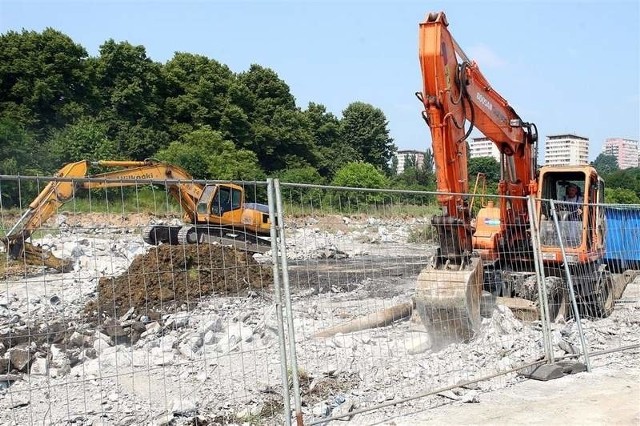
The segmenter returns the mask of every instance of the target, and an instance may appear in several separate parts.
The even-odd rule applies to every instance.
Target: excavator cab
[[[206,222],[210,214],[220,220],[215,221],[217,222],[232,224],[240,222],[241,216],[241,210],[244,199],[244,191],[240,186],[231,184],[207,184],[197,204],[198,222]]]
[[[571,263],[586,263],[598,261],[602,256],[604,237],[603,233],[604,225],[604,209],[600,206],[604,201],[604,182],[598,175],[596,170],[590,166],[544,166],[540,172],[539,197],[541,241],[543,253],[543,260],[549,262],[558,262],[562,261],[560,241],[564,247],[567,254],[567,261]],[[554,222],[551,202],[547,200],[554,200],[560,231],[559,236]]]

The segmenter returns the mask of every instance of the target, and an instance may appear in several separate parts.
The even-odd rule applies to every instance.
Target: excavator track
[[[145,242],[152,245],[167,244],[173,245],[192,244],[218,244],[235,247],[236,249],[252,253],[263,253],[271,249],[270,240],[267,238],[233,228],[229,228],[221,226],[203,226],[189,225],[181,226],[154,225],[143,228],[142,237]]]

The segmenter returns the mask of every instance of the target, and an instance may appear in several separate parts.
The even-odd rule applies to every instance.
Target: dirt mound
[[[118,317],[134,306],[136,314],[144,314],[151,311],[170,312],[174,311],[173,307],[186,304],[188,309],[192,309],[203,296],[214,294],[238,296],[245,296],[250,288],[262,289],[271,285],[273,281],[271,266],[261,266],[248,254],[231,248],[211,245],[189,245],[181,246],[161,245],[150,250],[147,254],[136,257],[126,272],[118,277],[101,278],[98,287],[98,298],[87,309],[103,312],[112,317]]]

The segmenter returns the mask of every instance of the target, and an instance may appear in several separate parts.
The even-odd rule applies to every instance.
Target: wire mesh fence
[[[560,356],[581,355],[589,358],[594,354],[608,354],[598,360],[598,365],[610,363],[616,359],[616,352],[626,349],[639,352],[637,311],[640,306],[640,251],[638,244],[640,233],[640,205],[614,205],[591,203],[571,203],[542,201],[551,207],[551,214],[547,221],[543,249],[548,259],[560,254],[552,248],[554,244],[560,248],[566,261],[562,263],[562,269],[549,269],[549,274],[554,274],[561,280],[569,291],[572,284],[575,304],[565,321],[556,325],[552,337]],[[581,346],[581,338],[585,347]]]
[[[284,249],[289,260],[288,274],[291,285],[291,315],[294,319],[296,352],[301,389],[302,411],[306,424],[322,424],[333,417],[365,425],[385,418],[453,400],[474,400],[481,391],[501,386],[518,379],[516,370],[545,359],[544,336],[537,308],[537,277],[531,246],[525,242],[529,224],[525,223],[513,232],[514,239],[504,253],[512,258],[508,265],[488,251],[457,263],[454,259],[440,259],[437,268],[439,232],[445,232],[444,238],[459,240],[458,232],[468,232],[455,226],[444,226],[439,231],[432,221],[439,211],[435,193],[292,185],[282,183],[287,243]],[[484,213],[469,231],[491,243],[500,227],[499,213],[500,199],[488,196],[483,205],[476,199],[475,210]],[[518,304],[509,303],[513,295],[530,297]],[[493,379],[474,384],[468,382],[484,377]],[[515,199],[508,202],[523,202],[526,210],[526,200]]]
[[[261,418],[268,422],[281,423],[284,411],[282,364],[278,332],[272,263],[267,255],[228,247],[228,243],[246,230],[239,215],[232,217],[223,231],[215,217],[234,216],[240,205],[258,211],[269,233],[268,211],[260,207],[267,194],[266,183],[159,182],[137,181],[78,179],[54,179],[50,188],[47,180],[9,177],[0,180],[2,233],[5,242],[2,255],[0,306],[0,423],[5,424],[167,424],[171,421],[201,419],[222,424]],[[170,190],[179,186],[198,186],[207,208],[196,207],[201,216],[196,224],[183,222],[182,193]],[[247,238],[252,249],[264,237],[264,230],[252,230]],[[72,191],[65,204],[43,207],[66,190]],[[112,183],[117,187],[79,191],[88,182],[97,187]],[[38,193],[49,194],[29,208],[28,204]],[[210,240],[218,237],[225,239],[221,245]]]
[[[446,194],[266,182],[150,181],[146,179],[34,178],[0,175],[0,231],[3,238],[0,291],[0,423],[211,424],[323,424],[333,418],[368,424],[453,401],[476,402],[480,394],[524,379],[520,373],[541,364],[572,356],[588,362],[592,354],[637,347],[640,282],[634,272],[638,267],[639,206],[582,205],[580,220],[572,220],[558,201],[466,195],[471,220],[443,221],[438,199]],[[447,248],[471,247],[463,257],[454,257]],[[504,224],[505,212],[521,212]],[[47,204],[52,197],[65,202]],[[597,289],[610,291],[604,299]]]

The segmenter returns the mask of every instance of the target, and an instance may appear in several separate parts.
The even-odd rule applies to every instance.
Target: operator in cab
[[[562,197],[562,201],[568,203],[563,206],[569,213],[568,218],[570,220],[579,220],[582,213],[581,207],[584,201],[582,196],[580,192],[580,188],[574,183],[569,183],[566,187],[566,194]]]

